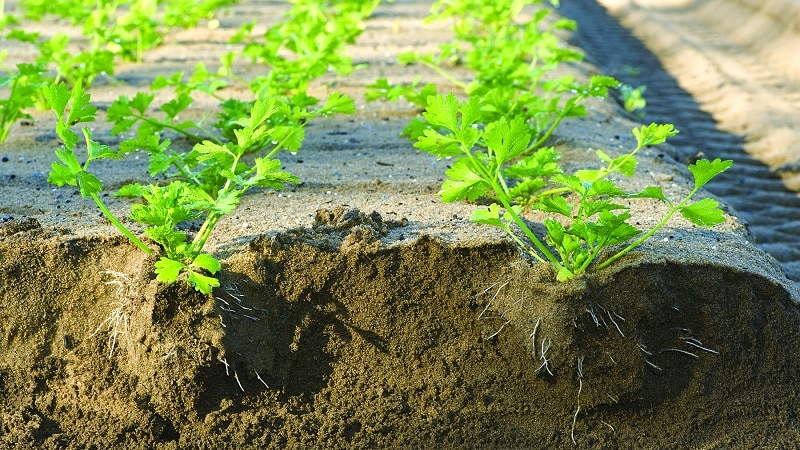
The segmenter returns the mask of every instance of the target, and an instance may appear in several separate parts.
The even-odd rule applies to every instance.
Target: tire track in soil
[[[720,130],[713,116],[702,110],[699,104],[664,68],[657,56],[607,12],[603,6],[592,0],[569,0],[561,3],[558,13],[577,22],[578,29],[573,36],[573,44],[583,48],[587,60],[608,74],[631,86],[645,85],[648,103],[641,121],[646,122],[673,123],[681,132],[669,140],[676,153],[675,157],[681,164],[690,163],[700,152],[707,158],[734,159],[734,167],[717,178],[705,188],[735,208],[738,217],[746,222],[758,246],[775,257],[782,265],[788,278],[800,284],[800,251],[798,247],[800,199],[796,193],[788,190],[781,179],[766,165],[745,153],[743,137]],[[637,74],[631,68],[642,68]]]

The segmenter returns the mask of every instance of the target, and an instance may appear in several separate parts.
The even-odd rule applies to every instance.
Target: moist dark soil
[[[381,5],[352,51],[356,61],[372,65],[348,79],[327,79],[316,90],[339,89],[358,98],[358,114],[312,124],[304,149],[283,159],[285,167],[305,180],[303,185],[284,192],[259,191],[247,196],[236,214],[221,222],[208,248],[224,262],[220,289],[201,295],[181,281],[167,286],[154,280],[153,261],[98,217],[95,209],[69,189],[54,189],[44,181],[55,145],[47,114],[38,115],[33,126],[18,128],[0,150],[9,160],[1,164],[3,207],[0,229],[0,448],[139,448],[143,449],[274,448],[794,448],[800,445],[800,355],[800,294],[774,258],[755,247],[747,230],[729,207],[724,226],[705,231],[678,219],[647,243],[608,268],[558,284],[550,268],[528,260],[500,232],[468,223],[473,204],[442,204],[436,194],[448,163],[419,154],[398,133],[416,111],[404,104],[363,103],[363,88],[380,75],[406,82],[424,70],[395,65],[397,52],[432,47],[448,38],[447,24],[422,25],[429,5],[413,0]],[[242,2],[228,13],[220,30],[182,33],[139,65],[123,67],[117,77],[133,80],[192,66],[197,59],[212,64],[237,24],[256,16],[275,21],[277,3]],[[594,148],[616,153],[630,147],[633,121],[612,101],[590,103],[587,118],[565,123],[554,140],[569,166],[583,166],[594,159]],[[676,199],[690,188],[679,148],[643,150],[638,174],[627,185],[657,184]],[[146,179],[146,162],[132,157],[121,167],[100,167],[107,184]],[[635,220],[643,226],[657,222],[664,206],[646,203],[634,205]],[[103,103],[136,86],[100,83],[91,92]],[[597,71],[595,66],[577,64],[563,69],[580,78]],[[129,203],[108,196],[112,209],[124,216]],[[94,136],[103,136],[102,120]]]

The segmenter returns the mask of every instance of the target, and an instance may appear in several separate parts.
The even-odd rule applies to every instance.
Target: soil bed
[[[774,259],[754,246],[747,230],[733,214],[715,230],[701,230],[677,219],[648,243],[606,269],[564,284],[556,283],[550,268],[530,264],[500,232],[468,222],[474,204],[442,204],[436,194],[448,163],[419,153],[397,134],[416,112],[405,104],[363,103],[364,86],[385,75],[396,82],[409,81],[424,69],[396,65],[397,53],[419,47],[431,48],[448,38],[447,24],[423,25],[427,2],[397,1],[381,5],[350,54],[370,66],[345,79],[326,78],[327,85],[357,98],[357,115],[311,123],[303,150],[282,158],[285,168],[305,180],[301,186],[283,192],[259,191],[246,196],[236,214],[220,222],[208,249],[225,261],[221,287],[205,297],[178,283],[165,287],[154,280],[152,261],[100,219],[96,210],[70,188],[54,189],[45,182],[56,143],[49,115],[39,114],[33,126],[15,128],[0,149],[1,211],[0,238],[0,448],[573,448],[657,448],[791,448],[799,444],[800,356],[789,350],[800,347],[800,294]],[[243,1],[226,15],[219,30],[185,32],[145,57],[145,63],[121,68],[118,78],[131,84],[99,83],[90,93],[102,106],[157,74],[190,69],[199,60],[213,66],[229,36],[244,19],[274,17],[273,5]],[[588,118],[566,122],[554,138],[568,165],[594,164],[594,148],[614,152],[632,148],[634,123],[613,101],[588,103]],[[674,198],[691,188],[676,148],[644,149],[637,177],[625,181],[630,189],[656,183]],[[132,156],[123,165],[99,167],[108,189],[147,177],[145,161]],[[665,210],[659,204],[639,203],[632,212],[643,227],[658,220]],[[581,78],[598,70],[586,63],[564,69]],[[128,202],[110,198],[111,209],[124,216]],[[108,127],[99,121],[94,136],[108,135]]]

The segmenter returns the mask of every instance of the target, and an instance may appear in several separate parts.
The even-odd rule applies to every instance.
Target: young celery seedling
[[[94,122],[97,108],[89,104],[90,96],[84,92],[81,85],[77,84],[71,92],[64,83],[47,85],[43,89],[43,94],[57,118],[56,132],[65,145],[55,152],[60,162],[54,162],[47,181],[57,186],[70,185],[78,187],[83,197],[91,198],[109,221],[145,253],[151,254],[152,250],[121,223],[110,211],[98,196],[103,189],[101,181],[89,171],[90,162],[100,159],[120,159],[122,155],[106,146],[95,142],[88,127],[83,127],[82,132],[87,150],[87,158],[82,166],[73,152],[80,137],[69,128],[80,123]]]
[[[600,150],[597,155],[608,165],[602,169],[581,170],[572,175],[565,175],[557,163],[559,155],[551,148],[542,148],[532,154],[529,149],[532,138],[530,128],[522,118],[502,118],[481,128],[474,126],[480,117],[481,101],[474,98],[460,103],[451,95],[430,97],[424,117],[431,125],[418,140],[415,146],[438,157],[454,158],[440,193],[444,201],[474,200],[487,195],[500,202],[472,213],[471,221],[499,227],[509,234],[519,246],[535,259],[552,265],[559,281],[566,281],[588,270],[604,251],[618,245],[630,243],[596,266],[602,269],[643,243],[666,224],[677,211],[694,224],[710,227],[725,220],[717,202],[709,198],[690,204],[695,194],[715,176],[732,166],[732,161],[700,161],[688,168],[695,178],[695,187],[686,197],[676,202],[668,200],[660,187],[648,187],[640,192],[628,193],[607,177],[615,172],[632,177],[637,164],[636,153],[643,147],[662,143],[678,132],[670,125],[653,124],[633,130],[638,148],[614,159]],[[648,198],[666,202],[670,208],[663,219],[651,229],[643,233],[629,223],[629,207],[614,201]],[[549,215],[545,221],[546,235],[543,242],[521,217],[525,206]],[[515,227],[522,231],[527,241],[516,234]]]

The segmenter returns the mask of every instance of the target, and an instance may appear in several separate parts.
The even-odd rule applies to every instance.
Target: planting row
[[[216,73],[199,64],[192,74],[179,73],[154,79],[149,90],[115,100],[106,114],[114,135],[126,136],[115,149],[103,144],[103,136],[94,136],[84,124],[95,120],[96,109],[85,89],[101,74],[113,76],[116,59],[140,60],[144,51],[159,44],[171,29],[195,26],[201,19],[216,27],[214,14],[232,0],[185,1],[105,0],[64,0],[45,2],[30,0],[20,2],[20,15],[3,17],[4,38],[35,44],[40,57],[6,69],[0,103],[0,142],[6,138],[13,123],[27,117],[26,110],[35,107],[52,109],[58,119],[56,132],[63,142],[47,180],[52,184],[77,186],[84,197],[92,199],[109,220],[144,252],[161,255],[154,268],[159,281],[170,283],[182,278],[204,294],[220,285],[215,276],[222,264],[202,249],[220,218],[234,211],[245,192],[256,186],[278,189],[301,180],[284,170],[276,157],[281,150],[297,152],[304,142],[304,127],[314,119],[355,112],[354,100],[333,91],[323,100],[309,95],[310,82],[332,71],[346,77],[355,67],[343,50],[363,31],[365,22],[379,5],[379,0],[295,1],[281,21],[258,36],[253,22],[242,26],[231,41],[243,49],[223,56]],[[556,35],[574,28],[573,21],[552,19],[550,9],[537,0],[517,1],[442,0],[434,3],[428,20],[451,20],[454,39],[432,54],[404,53],[398,63],[420,65],[430,70],[431,78],[400,86],[381,78],[368,87],[367,101],[404,99],[418,106],[420,113],[403,131],[416,148],[451,161],[440,193],[443,201],[481,201],[470,220],[502,228],[533,261],[549,264],[559,282],[608,265],[647,240],[677,212],[699,226],[712,226],[725,220],[716,200],[691,201],[697,192],[716,175],[730,168],[732,161],[701,160],[689,167],[695,185],[683,199],[668,199],[657,185],[627,193],[612,176],[634,176],[638,153],[643,147],[661,144],[678,132],[669,124],[653,124],[633,130],[638,146],[617,157],[598,150],[598,165],[567,173],[561,165],[559,152],[549,142],[562,120],[585,115],[584,100],[618,90],[630,109],[644,105],[640,89],[632,89],[607,76],[594,76],[582,83],[569,76],[556,76],[558,66],[581,60],[583,54],[562,44]],[[102,183],[91,171],[91,163],[99,159],[118,159],[135,150],[148,154],[150,176],[166,175],[169,182],[126,185],[115,194],[139,199],[131,206],[130,217],[142,225],[150,242],[142,241],[108,210],[101,199]],[[72,45],[64,34],[46,38],[25,31],[21,24],[53,15],[82,26],[89,45],[79,53],[66,49]],[[640,230],[630,223],[630,203],[643,198],[665,202],[669,211],[652,229]],[[179,119],[181,113],[190,109],[197,95],[209,95],[219,102],[218,115],[213,123]],[[236,75],[238,60],[266,64],[268,73],[246,80]],[[251,101],[220,97],[221,87],[244,83],[250,87]],[[526,219],[533,211],[545,214],[545,233],[537,236]],[[174,98],[156,106],[154,92],[168,88]],[[169,137],[181,136],[195,143],[191,150],[173,145]],[[458,92],[438,92],[436,77],[446,79]],[[189,236],[181,224],[202,219],[200,230]],[[469,69],[469,80],[452,74],[454,68]],[[256,155],[250,164],[242,157]]]

